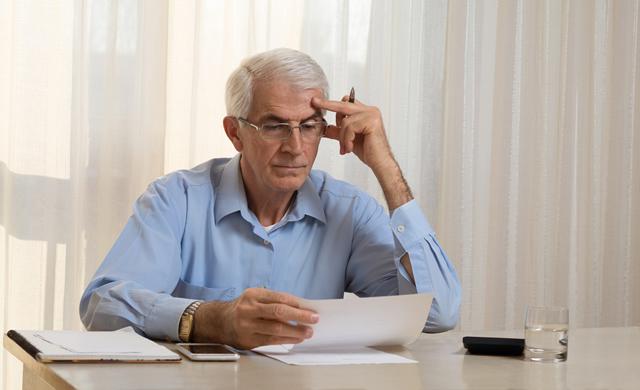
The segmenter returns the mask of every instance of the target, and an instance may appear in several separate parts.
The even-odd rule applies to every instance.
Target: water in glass
[[[525,327],[525,358],[532,361],[545,362],[559,362],[567,360],[568,340],[568,324],[545,324],[543,325],[534,325]]]

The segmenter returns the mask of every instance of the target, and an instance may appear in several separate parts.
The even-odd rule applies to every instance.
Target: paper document
[[[8,336],[37,359],[44,362],[59,361],[99,361],[106,360],[129,361],[180,361],[180,356],[165,347],[137,334],[132,328],[125,328],[118,331],[32,331],[21,330],[8,332]]]
[[[282,345],[260,347],[259,352],[270,357],[288,364],[295,365],[337,365],[360,364],[396,364],[417,363],[417,361],[393,354],[366,347],[334,348],[322,348],[293,351]]]
[[[296,345],[274,346],[261,347],[253,350],[289,364],[341,364],[407,362],[414,362],[400,357],[364,347],[373,346],[393,346],[410,344],[419,336],[426,322],[432,301],[432,294],[411,294],[405,295],[354,299],[302,300],[301,307],[313,310],[319,314],[320,319],[318,323],[312,326],[314,331],[312,338]],[[386,354],[398,358],[394,361]]]

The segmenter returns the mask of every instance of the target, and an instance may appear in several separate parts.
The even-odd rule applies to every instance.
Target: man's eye
[[[267,123],[262,125],[263,131],[268,132],[288,132],[290,127],[286,124],[278,123],[269,124],[271,123]]]
[[[302,123],[300,126],[301,130],[306,131],[315,131],[322,128],[323,124],[322,122],[308,122],[306,123]]]

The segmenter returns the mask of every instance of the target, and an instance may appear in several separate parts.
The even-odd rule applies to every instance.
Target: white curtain
[[[568,305],[573,327],[640,325],[640,53],[639,32],[640,4],[639,0],[441,1],[283,1],[178,1],[88,0],[46,1],[4,0],[0,6],[0,328],[81,329],[76,307],[84,287],[126,221],[133,201],[156,176],[234,152],[222,130],[224,82],[243,57],[270,48],[286,46],[309,52],[324,68],[331,84],[331,97],[338,99],[355,85],[358,99],[381,108],[392,147],[414,192],[458,270],[463,287],[460,330],[520,328],[525,304]],[[315,166],[365,189],[384,201],[375,178],[352,156],[340,157],[335,142],[324,140]],[[0,388],[16,388],[20,380],[19,362],[2,353]]]

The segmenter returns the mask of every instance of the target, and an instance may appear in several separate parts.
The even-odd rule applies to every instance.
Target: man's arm
[[[399,166],[392,156],[386,166],[377,169],[374,173],[380,184],[386,200],[390,214],[398,208],[414,199],[410,189],[405,179]],[[411,282],[415,283],[412,267],[409,258],[409,254],[405,253],[400,260],[400,262],[410,277]]]
[[[124,229],[91,280],[82,297],[80,305],[80,317],[88,330],[113,330],[126,326],[131,326],[150,337],[160,339],[178,339],[178,320],[187,306],[194,300],[174,297],[170,295],[176,286],[181,274],[180,239],[184,225],[185,205],[173,192],[179,192],[174,177],[166,177],[152,183],[134,205],[133,212]]]
[[[394,157],[387,139],[380,111],[375,107],[353,102],[353,96],[344,96],[342,102],[334,102],[315,99],[314,104],[318,107],[336,112],[337,126],[328,126],[326,137],[340,141],[340,154],[353,152],[367,165],[371,168],[383,191],[391,215],[395,209],[414,199],[410,189],[397,162]],[[413,282],[413,272],[407,253],[402,257],[401,262]]]
[[[312,104],[318,108],[325,109],[336,112],[337,126],[328,126],[325,136],[339,141],[341,155],[352,152],[370,168],[378,180],[384,193],[391,218],[390,222],[394,237],[395,247],[395,258],[400,274],[412,283],[410,287],[398,281],[399,293],[420,292],[432,292],[435,298],[426,327],[426,331],[439,331],[452,328],[457,321],[460,302],[460,285],[452,265],[435,238],[435,234],[415,201],[390,148],[385,132],[381,112],[375,107],[367,106],[359,102],[349,103],[346,95],[342,102],[330,101],[314,98]],[[370,244],[370,240],[364,240],[363,257],[376,258],[376,244]],[[371,237],[380,237],[380,233],[375,229],[383,229],[381,224],[376,228],[370,229],[374,224],[369,224],[367,235]]]

